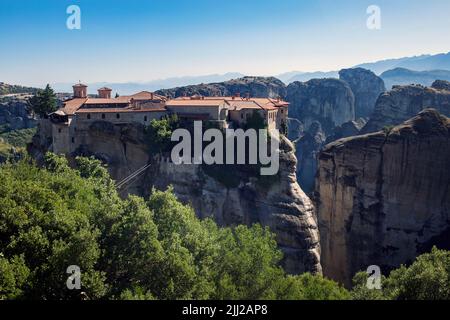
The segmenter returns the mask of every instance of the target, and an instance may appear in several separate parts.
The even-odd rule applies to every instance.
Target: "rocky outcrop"
[[[391,129],[370,134],[340,140],[326,146],[320,155],[315,195],[316,199],[322,251],[321,261],[325,275],[348,285],[355,272],[366,269],[371,265],[378,265],[385,271],[411,262],[420,254],[429,250],[434,245],[450,250],[450,119],[441,115],[435,110],[427,109],[412,119]]]
[[[382,129],[386,127],[394,126],[414,116],[422,110],[426,108],[434,108],[444,115],[450,116],[450,91],[445,89],[448,82],[440,81],[435,83],[433,87],[426,87],[419,85],[394,86],[392,90],[381,95],[377,101],[374,112],[371,117],[366,126],[362,129],[362,133],[374,132]]]
[[[315,176],[317,169],[317,156],[322,148],[326,138],[319,122],[318,121],[312,123],[309,129],[296,143],[296,154],[298,161],[298,166],[297,177],[300,185],[303,190],[308,193],[312,192],[314,188]]]
[[[280,169],[277,176],[263,178],[250,174],[247,166],[238,166],[232,169],[225,168],[217,174],[236,180],[236,184],[230,187],[213,175],[203,165],[175,165],[165,156],[157,155],[151,156],[146,145],[143,127],[137,124],[127,125],[115,125],[105,122],[95,122],[84,135],[85,143],[72,157],[79,155],[93,155],[105,161],[113,178],[118,182],[147,164],[152,164],[144,175],[140,176],[121,190],[122,194],[133,193],[146,196],[152,187],[165,190],[170,184],[180,200],[193,206],[196,213],[200,218],[211,217],[221,225],[228,226],[232,225],[260,223],[265,226],[269,226],[276,235],[279,246],[285,254],[283,264],[286,270],[291,273],[313,272],[321,274],[319,237],[314,207],[311,201],[298,185],[295,174],[297,161],[292,143],[283,137],[280,147]],[[34,140],[34,145],[28,149],[37,159],[44,151],[45,138],[39,139],[41,132],[46,127],[42,126]]]
[[[293,142],[302,137],[304,132],[304,127],[303,123],[296,119],[292,118],[288,118],[288,139]]]
[[[36,125],[36,120],[29,114],[27,106],[26,100],[18,98],[2,98],[0,101],[0,126],[6,126],[8,130],[14,130],[35,127]]]
[[[327,138],[325,142],[327,144],[340,139],[358,135],[360,134],[362,128],[365,126],[366,122],[363,118],[359,118],[358,120],[346,122],[340,126],[334,128],[333,133],[329,136]]]
[[[383,80],[372,72],[372,71],[361,68],[355,68],[351,69],[344,69],[339,72],[340,79],[348,83],[355,97],[355,114],[356,118],[368,118],[372,114],[377,100],[380,94],[386,91],[385,85]]]
[[[320,261],[319,237],[316,225],[314,208],[312,203],[296,182],[295,170],[297,161],[295,157],[293,145],[285,137],[282,142],[280,158],[280,171],[278,177],[267,178],[274,181],[268,185],[252,177],[247,177],[241,171],[239,186],[229,188],[207,174],[201,166],[185,165],[178,166],[166,161],[158,162],[156,169],[149,174],[148,180],[152,186],[163,189],[170,185],[174,186],[174,191],[182,201],[192,204],[196,212],[201,218],[212,217],[221,225],[229,225],[261,223],[262,225],[269,226],[276,235],[279,246],[285,254],[284,265],[285,270],[290,273],[315,272],[321,272]]]
[[[450,82],[448,81],[441,80],[437,80],[433,82],[432,87],[433,88],[439,90],[443,90],[450,91]]]
[[[306,131],[314,121],[318,121],[321,125],[326,135],[329,135],[335,127],[347,122],[355,119],[355,112],[354,105],[355,99],[351,89],[346,82],[336,79],[314,79],[304,83],[298,82],[291,83],[287,88],[286,100],[290,103],[289,112],[290,118],[296,118],[304,124]]]
[[[278,79],[273,77],[251,77],[246,77],[218,83],[203,84],[181,87],[170,89],[165,89],[157,91],[156,93],[173,98],[185,96],[199,95],[206,96],[231,96],[239,94],[243,96],[249,95],[251,97],[266,97],[273,98],[284,97],[286,94],[286,87],[284,83]]]

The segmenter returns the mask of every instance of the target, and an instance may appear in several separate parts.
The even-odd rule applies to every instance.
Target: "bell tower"
[[[79,83],[73,86],[73,94],[74,98],[87,98],[87,86],[83,84]]]

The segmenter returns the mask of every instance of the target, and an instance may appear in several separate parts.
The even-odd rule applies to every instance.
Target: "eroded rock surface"
[[[314,121],[318,121],[321,125],[326,135],[329,135],[335,127],[347,122],[355,119],[355,99],[350,87],[346,82],[336,79],[314,79],[304,83],[298,82],[291,83],[287,88],[286,100],[290,102],[289,115],[292,118],[296,118],[304,124],[307,131]]]
[[[439,81],[434,83],[432,87],[426,87],[419,85],[394,86],[392,90],[384,93],[379,98],[376,104],[374,112],[367,124],[362,131],[364,133],[374,132],[382,129],[386,127],[397,125],[414,116],[425,108],[434,108],[444,115],[450,116],[450,90],[448,90],[450,83],[446,81]]]
[[[247,174],[247,169],[231,170],[226,168],[218,174],[223,176],[237,178],[236,186],[226,186],[215,177],[207,173],[202,165],[175,165],[165,156],[150,155],[146,146],[142,127],[138,124],[120,125],[99,121],[90,126],[89,130],[83,133],[85,143],[76,153],[83,155],[93,155],[105,161],[113,178],[118,182],[148,163],[152,164],[146,173],[121,190],[123,194],[132,193],[146,196],[153,187],[164,190],[171,185],[175,193],[182,202],[191,204],[199,218],[211,217],[222,226],[260,223],[265,226],[269,226],[276,235],[279,246],[285,254],[283,264],[287,272],[294,273],[306,272],[321,273],[319,236],[313,203],[305,194],[296,181],[296,167],[297,161],[292,143],[283,137],[280,147],[280,170],[277,176],[262,178]],[[44,133],[44,127],[41,127],[29,149],[36,159],[42,159],[42,155],[49,146]]]
[[[246,77],[218,83],[203,84],[180,87],[169,89],[158,90],[156,93],[174,98],[178,97],[195,95],[210,96],[231,96],[239,94],[244,97],[248,94],[251,97],[264,97],[273,98],[284,97],[286,94],[286,87],[284,83],[278,79],[273,77]]]
[[[340,140],[326,146],[319,157],[319,170],[316,183],[315,199],[316,199],[322,251],[321,261],[325,275],[348,285],[352,277],[357,271],[364,270],[371,265],[379,265],[385,271],[413,261],[418,255],[429,250],[433,244],[450,250],[450,119],[441,115],[435,110],[427,109],[415,117],[389,130]]]
[[[356,118],[367,118],[372,114],[377,100],[380,94],[386,91],[385,85],[383,80],[371,71],[361,68],[354,68],[352,69],[344,69],[339,72],[340,79],[348,83],[355,97],[355,114]]]

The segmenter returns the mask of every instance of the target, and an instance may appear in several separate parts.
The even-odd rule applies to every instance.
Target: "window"
[[[244,119],[244,115],[245,114],[241,113],[241,119]]]
[[[147,120],[147,116],[144,116],[144,120],[146,123]]]
[[[61,133],[61,128],[59,128],[58,131],[58,133]]]
[[[105,119],[105,114],[102,114],[102,119]]]
[[[116,118],[119,119],[120,119],[120,114],[116,114]]]
[[[75,138],[73,136],[71,139],[72,143],[75,143]]]
[[[89,114],[87,114],[87,119],[91,119],[91,115]]]
[[[281,114],[285,113],[284,112],[283,108],[282,110],[281,108]]]

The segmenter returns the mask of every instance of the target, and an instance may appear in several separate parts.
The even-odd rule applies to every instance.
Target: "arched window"
[[[120,114],[118,112],[116,115],[117,120],[118,119],[120,119]]]
[[[146,123],[147,120],[147,116],[144,116],[144,120]]]
[[[87,114],[87,119],[91,119],[91,115],[89,114]]]

